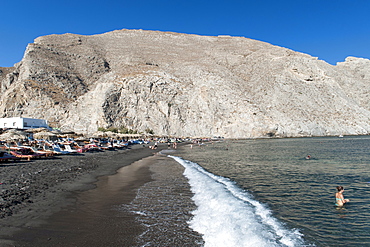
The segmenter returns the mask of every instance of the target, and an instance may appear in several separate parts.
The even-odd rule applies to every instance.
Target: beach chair
[[[53,156],[54,154],[54,152],[49,150],[40,150],[35,147],[30,147],[33,151],[34,152],[38,154],[42,154],[46,156],[46,157]]]
[[[72,149],[70,145],[65,144],[64,147],[65,147],[65,151],[69,152],[70,153],[77,153],[78,151],[74,149]]]
[[[21,151],[25,150],[29,151],[27,153],[23,152],[21,153],[26,154],[35,154],[40,156],[41,157],[47,157],[52,156],[55,154],[49,151],[43,151],[39,150],[35,147],[27,146],[19,146],[21,149]]]
[[[103,150],[114,150],[114,147],[112,145],[108,144],[106,145],[99,145],[98,147]]]
[[[10,146],[6,143],[3,144],[6,150],[20,150],[21,148],[20,147]]]
[[[18,151],[10,151],[10,154],[18,158],[23,159],[27,159],[29,161],[33,158],[38,158],[41,156],[34,154],[23,154]]]
[[[103,151],[95,144],[90,143],[84,146],[84,148],[88,151],[92,152],[93,151]]]
[[[81,146],[76,142],[73,144],[76,146],[77,150],[79,153],[83,153],[88,151],[88,149]]]
[[[62,150],[59,145],[54,144],[53,147],[54,152],[58,154],[69,154],[70,152]]]
[[[42,148],[43,151],[53,153],[53,155],[57,154],[58,153],[54,151],[52,147],[47,145],[48,144],[44,144]]]
[[[6,152],[0,152],[0,161],[7,161],[11,160],[16,161],[14,160],[18,160],[21,159],[17,157]]]

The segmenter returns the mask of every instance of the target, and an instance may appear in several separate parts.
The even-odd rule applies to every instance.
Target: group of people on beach
[[[149,146],[150,149],[157,149],[159,144],[157,143],[159,142],[155,142],[153,146]],[[177,149],[177,142],[173,142],[172,145],[174,149]],[[171,142],[167,142],[168,148],[171,148]]]

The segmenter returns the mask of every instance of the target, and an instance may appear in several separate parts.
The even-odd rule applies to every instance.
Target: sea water
[[[194,230],[202,234],[205,241],[205,246],[290,246],[294,246],[298,243],[302,243],[299,232],[286,230],[271,214],[270,210],[260,203],[252,198],[252,196],[238,187],[234,182],[226,178],[215,175],[205,170],[197,164],[177,157],[172,157],[186,168],[184,175],[188,178],[194,195],[193,199],[198,207],[193,213],[194,217],[189,223]]]
[[[214,142],[201,145],[189,146],[183,151],[170,156],[185,168],[184,176],[188,179],[193,195],[192,199],[196,206],[188,223],[193,230],[201,234],[205,246],[370,246],[370,137],[365,137],[268,139]],[[344,196],[352,201],[341,208],[334,206],[337,185],[342,185],[345,189]],[[304,159],[309,154],[311,159]]]

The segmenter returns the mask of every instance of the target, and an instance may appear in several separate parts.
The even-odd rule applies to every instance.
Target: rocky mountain
[[[248,38],[223,36],[214,37],[165,32],[134,30],[120,30],[102,34],[89,36],[70,34],[42,36],[27,46],[23,60],[12,68],[0,68],[1,91],[0,116],[5,117],[20,116],[47,119],[51,126],[82,133],[95,133],[98,127],[119,127],[123,126],[143,132],[151,128],[155,134],[181,136],[222,136],[230,138],[273,137],[281,137],[370,134],[370,60],[350,57],[334,66],[311,56]]]

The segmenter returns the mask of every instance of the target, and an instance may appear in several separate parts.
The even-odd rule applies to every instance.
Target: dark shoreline
[[[156,151],[142,146],[136,145],[127,150],[109,151],[94,153],[88,153],[84,155],[71,155],[61,156],[51,159],[37,160],[29,162],[5,163],[0,166],[1,172],[0,183],[0,201],[1,205],[0,220],[1,231],[0,236],[0,246],[14,246],[14,240],[20,240],[21,235],[25,238],[24,243],[30,240],[30,235],[22,235],[22,230],[32,229],[44,223],[52,215],[56,214],[60,210],[76,203],[75,194],[95,188],[100,177],[115,174],[119,169],[167,148],[165,145],[160,146]],[[129,189],[131,196],[126,196],[128,201],[133,196],[132,191],[142,184],[151,180],[149,168],[148,167],[131,174],[136,174],[137,178],[134,186]]]

